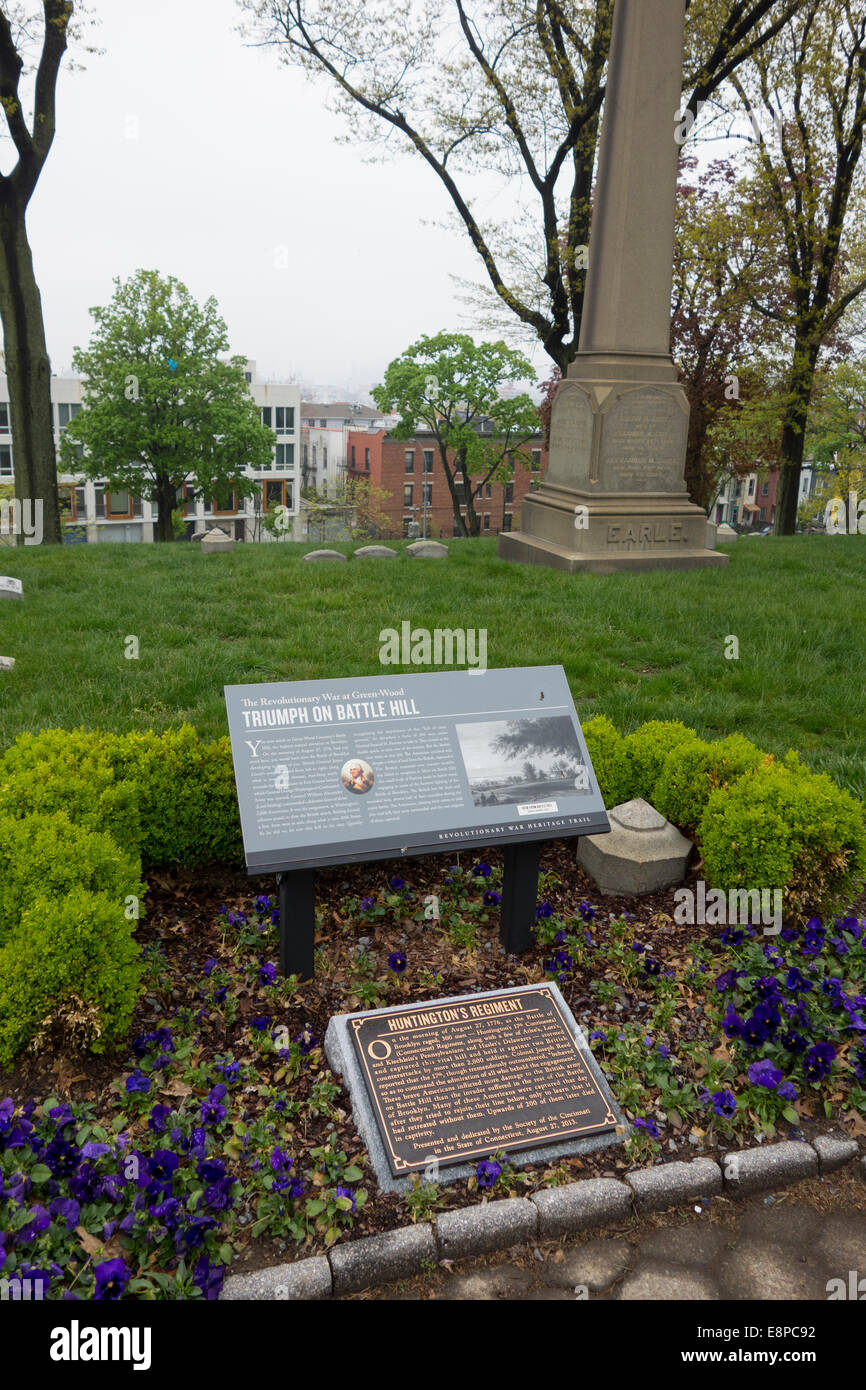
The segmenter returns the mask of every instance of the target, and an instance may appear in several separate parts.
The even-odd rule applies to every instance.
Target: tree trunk
[[[783,421],[781,448],[781,467],[774,521],[774,535],[795,535],[799,495],[800,479],[805,447],[806,428],[814,382],[819,347],[804,347],[798,342],[795,346],[794,362],[787,395],[787,406]]]
[[[799,423],[795,417],[787,417],[783,426],[781,450],[782,463],[778,487],[774,523],[774,534],[779,535],[794,535],[796,528],[800,482],[805,443],[806,411],[798,411]]]
[[[45,338],[41,298],[34,274],[32,256],[27,237],[25,212],[8,189],[0,202],[0,319],[3,330],[11,413],[11,424],[16,498],[23,504],[29,498],[36,516],[41,502],[43,544],[59,544],[62,540],[53,421],[50,393],[51,370]]]
[[[157,478],[156,494],[157,506],[157,542],[171,542],[175,540],[172,521],[172,512],[177,507],[176,487],[169,477],[160,473]]]

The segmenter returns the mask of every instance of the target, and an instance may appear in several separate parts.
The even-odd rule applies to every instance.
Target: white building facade
[[[187,537],[219,527],[237,541],[274,540],[297,537],[300,496],[300,388],[295,384],[262,382],[257,378],[255,362],[247,361],[244,372],[247,385],[259,409],[261,421],[277,435],[270,467],[261,471],[245,468],[241,471],[259,483],[255,496],[241,499],[236,493],[218,500],[196,496],[193,484],[183,484],[178,490],[178,508],[186,522]],[[83,543],[154,542],[157,517],[156,505],[124,490],[109,491],[104,481],[95,481],[76,473],[58,474],[61,510],[66,526],[65,540]],[[56,447],[69,422],[83,406],[82,378],[72,375],[51,377],[51,396]],[[0,370],[0,484],[14,482],[14,437],[6,373]],[[273,534],[262,524],[265,511],[273,512],[282,507],[280,532]]]

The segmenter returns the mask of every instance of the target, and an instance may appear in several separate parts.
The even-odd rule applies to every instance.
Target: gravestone
[[[219,527],[215,527],[204,534],[201,541],[201,549],[203,554],[227,553],[235,549],[235,541]]]
[[[397,552],[385,546],[377,545],[369,545],[358,549],[354,553],[354,558],[358,558],[362,559],[367,558],[380,559],[397,558]]]
[[[413,558],[423,558],[448,559],[448,547],[438,542],[426,538],[415,542],[407,547],[406,553]]]
[[[477,1163],[502,1150],[524,1163],[545,1164],[620,1142],[629,1129],[583,1035],[555,983],[543,983],[332,1017],[327,1030],[324,1047],[331,1069],[342,1075],[350,1093],[354,1119],[369,1153],[381,1189],[388,1191],[408,1191],[413,1172],[445,1183],[471,1176]]]
[[[735,542],[738,538],[738,534],[734,527],[727,523],[723,523],[717,527],[717,541],[723,543]]]
[[[499,556],[511,560],[592,573],[727,565],[729,557],[708,548],[706,513],[689,500],[684,480],[690,406],[670,354],[670,318],[678,148],[675,137],[682,90],[685,0],[616,0],[579,348],[552,404],[548,470],[538,489],[524,500],[519,531],[500,533]]]
[[[0,576],[0,599],[6,598],[17,599],[23,598],[23,582],[16,578]]]
[[[0,670],[9,670],[14,669],[16,663],[14,658],[0,656]]]
[[[318,549],[307,553],[302,557],[304,561],[316,562],[325,561],[335,561],[346,562],[347,558],[343,553],[330,549]]]

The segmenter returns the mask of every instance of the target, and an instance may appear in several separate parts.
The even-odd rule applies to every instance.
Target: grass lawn
[[[728,570],[578,577],[499,561],[494,540],[451,542],[448,562],[409,560],[402,551],[397,561],[307,565],[300,558],[311,546],[243,545],[227,556],[202,556],[197,545],[113,545],[0,550],[0,571],[24,580],[25,601],[0,600],[0,654],[16,658],[15,671],[0,673],[0,747],[23,731],[48,727],[161,728],[188,720],[207,738],[226,733],[223,684],[377,674],[381,631],[409,619],[415,627],[487,629],[489,667],[563,664],[582,721],[604,712],[626,733],[646,719],[680,719],[708,737],[741,731],[763,747],[782,754],[793,745],[814,766],[866,799],[866,723],[862,716],[866,669],[866,544],[862,538],[813,536],[738,540]],[[125,659],[125,638],[139,637],[139,659]],[[739,640],[739,660],[725,659],[726,637]]]

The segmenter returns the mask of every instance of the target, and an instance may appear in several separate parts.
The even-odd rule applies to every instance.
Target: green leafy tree
[[[254,496],[259,485],[244,473],[245,468],[262,469],[271,465],[276,436],[261,423],[258,410],[245,384],[242,358],[220,359],[229,349],[227,330],[211,297],[201,307],[176,278],[161,279],[156,271],[140,270],[125,283],[115,280],[116,291],[109,306],[90,310],[97,326],[87,350],[76,349],[72,363],[84,378],[84,406],[63,435],[61,453],[65,468],[107,480],[109,488],[128,490],[157,504],[157,534],[160,541],[174,540],[172,518],[181,485],[191,483],[197,496],[223,501],[233,490],[241,496]]]
[[[765,280],[772,292],[753,301],[787,340],[786,397],[781,434],[781,471],[774,526],[777,535],[794,533],[807,424],[820,359],[843,332],[862,327],[862,311],[856,303],[866,290],[866,247],[862,231],[866,195],[862,160],[866,105],[866,6],[862,0],[807,0],[791,24],[730,78],[752,125],[748,137],[755,174],[755,204],[763,226],[768,207],[774,215],[778,232],[765,243]]]
[[[822,374],[817,387],[807,430],[806,450],[819,477],[815,491],[799,508],[798,519],[802,524],[826,520],[828,503],[834,498],[842,499],[843,510],[838,509],[837,524],[850,525],[849,494],[855,494],[855,514],[859,517],[859,508],[866,498],[866,364],[858,361],[840,363],[833,371]]]
[[[532,455],[524,447],[540,429],[539,411],[528,394],[501,395],[507,386],[532,378],[532,364],[519,352],[502,342],[476,344],[468,335],[442,332],[431,337],[424,335],[388,366],[383,382],[371,392],[376,405],[385,412],[399,414],[399,424],[391,433],[396,439],[410,439],[423,426],[434,438],[452,501],[454,516],[460,535],[478,536],[481,523],[474,504],[488,482],[510,482],[516,463],[528,468]]]

